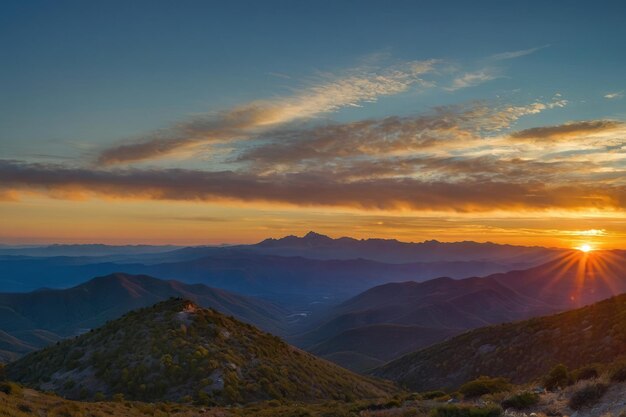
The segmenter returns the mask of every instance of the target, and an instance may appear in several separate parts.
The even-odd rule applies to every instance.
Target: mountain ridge
[[[67,289],[40,290],[29,293],[0,293],[0,328],[20,340],[24,337],[30,338],[34,348],[44,347],[45,339],[38,343],[32,340],[36,333],[44,331],[51,332],[50,340],[72,336],[103,324],[108,320],[117,318],[128,311],[176,296],[184,296],[195,301],[204,306],[212,307],[243,320],[257,325],[276,334],[280,334],[285,330],[287,311],[267,301],[239,295],[200,284],[186,284],[172,280],[167,281],[144,275],[134,275],[118,273],[92,279],[80,285]]]
[[[275,336],[210,309],[203,309],[187,299],[170,299],[151,306],[133,311],[90,332],[31,354],[6,366],[7,376],[31,386],[54,391],[69,398],[93,398],[99,393],[109,397],[121,393],[127,398],[148,401],[187,401],[191,399],[206,405],[244,403],[273,399],[308,401],[332,398],[368,398],[387,395],[395,390],[393,384],[357,375],[287,344]]]
[[[572,369],[595,363],[610,363],[626,355],[626,294],[622,294],[581,308],[552,315],[490,326],[469,331],[444,341],[416,351],[388,363],[372,371],[372,375],[392,379],[412,389],[425,390],[447,388],[452,390],[465,382],[483,375],[508,378],[517,383],[525,383],[545,375],[553,366],[562,363]]]

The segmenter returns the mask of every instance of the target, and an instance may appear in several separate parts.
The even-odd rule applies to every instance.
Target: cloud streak
[[[505,52],[492,55],[490,59],[498,61],[501,60],[506,60],[513,59],[529,55],[535,52],[545,48],[549,47],[549,45],[545,45],[543,46],[537,47],[521,50]]]
[[[377,71],[366,69],[356,69],[341,77],[332,77],[322,82],[296,92],[292,96],[270,100],[252,102],[212,116],[196,117],[149,135],[134,143],[124,144],[104,150],[98,157],[98,163],[104,166],[164,157],[188,147],[200,144],[225,141],[242,138],[278,125],[335,111],[345,107],[358,106],[364,103],[376,101],[379,97],[398,94],[421,82],[421,76],[432,71],[437,62],[433,60],[410,62]]]
[[[573,137],[590,134],[606,132],[612,131],[616,129],[624,127],[624,123],[610,120],[594,120],[588,121],[573,122],[555,126],[537,127],[527,129],[513,133],[511,137],[515,139],[534,140],[540,140],[544,139],[555,140],[567,140]]]
[[[493,69],[486,68],[481,70],[473,72],[467,72],[459,76],[453,80],[450,86],[445,88],[448,91],[454,91],[465,88],[473,87],[498,78],[498,76]]]
[[[625,186],[588,184],[550,184],[526,179],[522,181],[478,180],[469,178],[455,182],[439,181],[428,181],[408,176],[397,178],[378,178],[350,181],[335,177],[332,173],[301,173],[261,176],[249,173],[228,171],[214,172],[174,169],[162,170],[147,170],[131,169],[110,171],[63,167],[58,165],[29,164],[3,160],[0,164],[0,182],[4,192],[36,191],[63,198],[87,198],[93,196],[103,196],[109,198],[200,201],[219,201],[230,200],[251,202],[258,201],[304,206],[329,206],[350,207],[367,210],[435,210],[464,212],[502,210],[597,209],[626,209],[626,190]]]
[[[558,99],[548,103],[536,102],[523,106],[509,106],[493,107],[481,102],[435,108],[431,113],[409,117],[389,117],[381,119],[372,119],[349,123],[318,126],[312,128],[272,131],[261,137],[263,144],[245,149],[237,158],[237,162],[251,162],[264,167],[296,163],[304,161],[313,161],[318,164],[322,161],[329,161],[360,156],[382,157],[386,155],[397,155],[419,152],[433,152],[452,147],[458,147],[461,142],[466,145],[483,140],[484,135],[495,134],[510,127],[516,121],[522,117],[565,105],[565,101]]]

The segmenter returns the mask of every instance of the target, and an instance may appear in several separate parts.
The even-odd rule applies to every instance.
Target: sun
[[[584,244],[577,248],[581,251],[587,253],[593,250],[593,248],[588,244]]]

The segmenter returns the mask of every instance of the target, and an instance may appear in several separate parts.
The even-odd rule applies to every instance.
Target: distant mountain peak
[[[326,235],[320,234],[313,231],[309,231],[306,235],[303,236],[303,239],[310,240],[333,240],[333,239]]]

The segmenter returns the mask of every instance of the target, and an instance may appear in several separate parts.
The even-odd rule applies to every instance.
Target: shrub
[[[459,390],[465,397],[469,398],[478,397],[487,394],[497,393],[507,391],[511,389],[511,385],[505,378],[492,378],[483,376],[475,380],[466,383],[461,386]]]
[[[608,389],[608,385],[601,383],[590,383],[577,391],[573,394],[569,401],[569,407],[574,410],[578,410],[584,407],[593,405],[599,401]]]
[[[610,377],[611,381],[616,382],[622,382],[626,381],[626,364],[625,362],[621,362],[615,365],[614,365],[610,372]]]
[[[445,396],[446,394],[445,392],[441,391],[429,391],[421,394],[422,398],[426,400],[429,400]]]
[[[587,380],[596,378],[600,375],[598,371],[594,366],[586,366],[576,370],[572,372],[572,377],[573,381],[577,382],[583,380]]]
[[[431,413],[431,417],[498,417],[502,415],[502,409],[497,406],[491,406],[479,408],[480,407],[463,406],[447,405],[433,409]]]
[[[544,383],[546,390],[553,391],[559,388],[563,388],[570,385],[570,377],[568,369],[565,365],[561,364],[555,366],[544,379]]]
[[[0,383],[0,392],[2,392],[8,395],[20,395],[22,390],[20,386],[12,382],[3,381],[1,382]]]
[[[509,397],[504,400],[501,404],[502,408],[506,409],[511,408],[519,410],[525,409],[530,407],[538,403],[540,398],[539,394],[531,392],[522,392]]]

